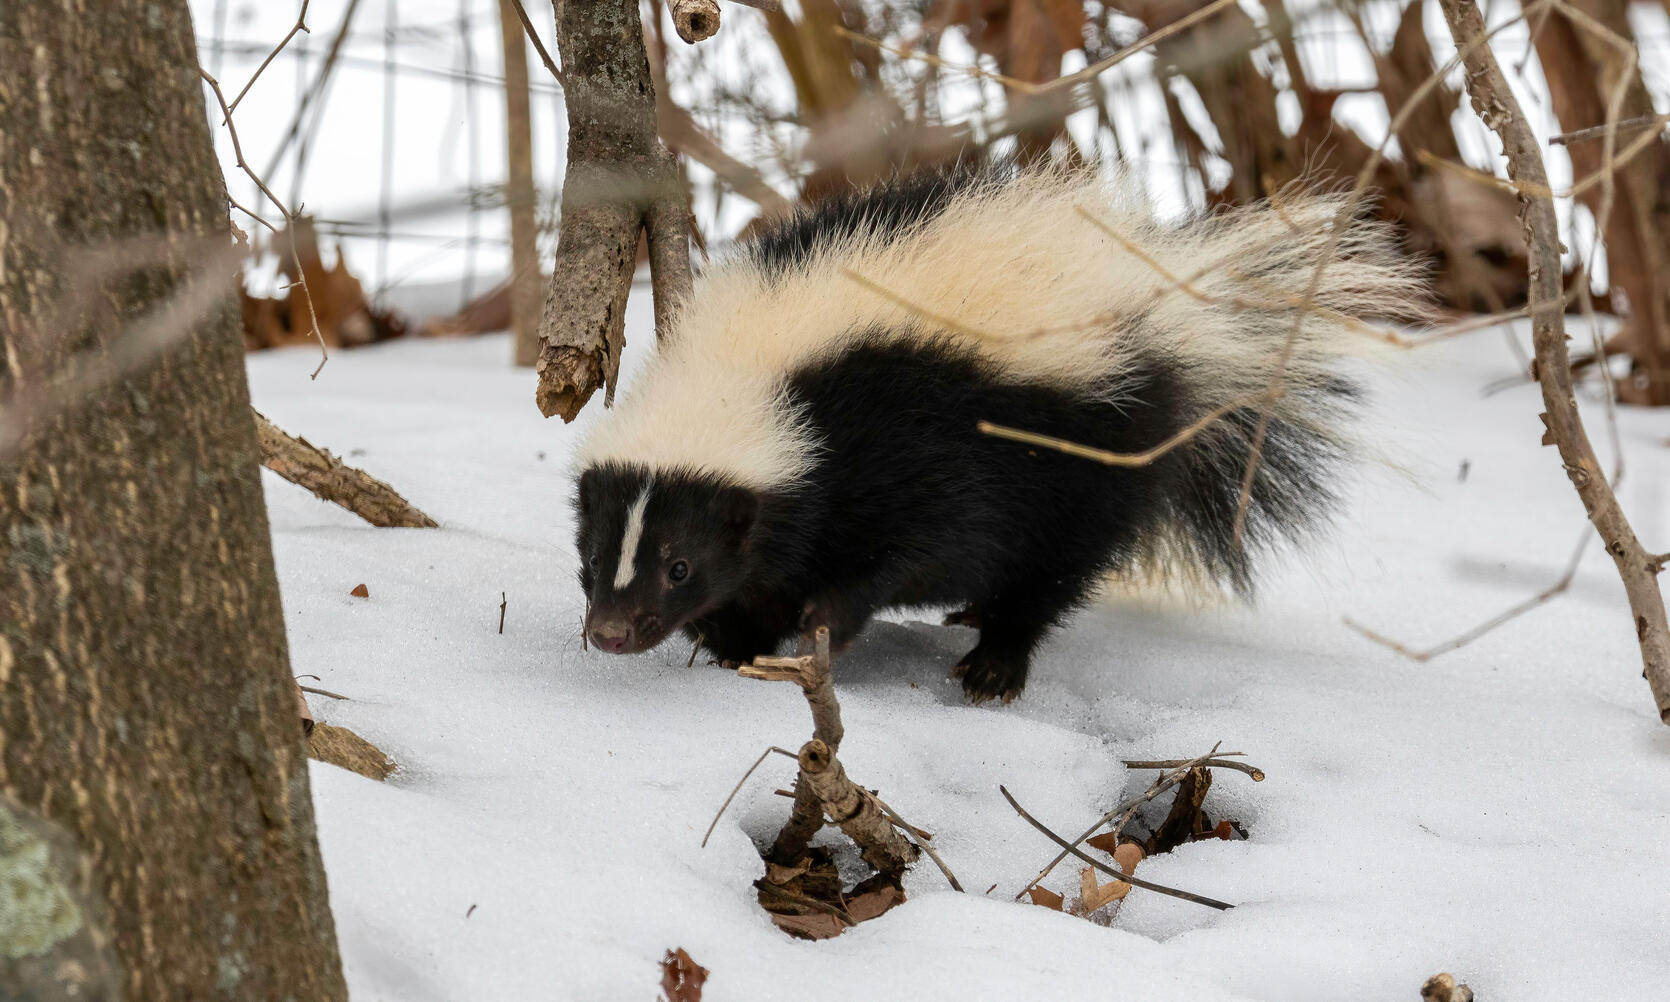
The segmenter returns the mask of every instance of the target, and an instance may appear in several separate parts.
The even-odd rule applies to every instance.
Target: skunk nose
[[[633,631],[630,625],[613,621],[600,623],[589,632],[592,643],[602,650],[609,653],[620,653],[625,651],[631,646]]]

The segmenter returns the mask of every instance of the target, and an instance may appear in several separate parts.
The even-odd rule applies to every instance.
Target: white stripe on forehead
[[[641,493],[629,510],[622,537],[620,557],[613,583],[616,590],[625,589],[634,578],[636,554],[643,533],[645,512],[653,483],[652,479],[645,484]]]

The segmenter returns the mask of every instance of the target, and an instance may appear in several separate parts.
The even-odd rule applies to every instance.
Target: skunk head
[[[693,473],[652,471],[641,466],[611,462],[587,468],[579,477],[576,498],[580,582],[589,600],[585,629],[591,644],[608,653],[635,653],[652,648],[677,629],[726,603],[748,581],[751,546],[759,509],[759,498],[750,490]]]

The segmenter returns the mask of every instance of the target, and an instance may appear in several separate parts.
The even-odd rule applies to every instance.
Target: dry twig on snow
[[[1005,787],[1000,786],[1000,792],[1020,816],[1041,833],[1063,848],[1064,855],[1069,854],[1124,883],[1221,910],[1232,909],[1233,905],[1215,899],[1148,881],[1109,866],[1084,853],[1036,819],[1021,806]]]
[[[437,523],[408,502],[389,485],[354,467],[346,465],[330,453],[280,429],[258,412],[252,411],[256,424],[263,465],[287,480],[308,490],[321,499],[338,505],[377,527],[436,528]]]

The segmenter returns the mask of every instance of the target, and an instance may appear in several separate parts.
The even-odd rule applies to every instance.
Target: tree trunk
[[[597,388],[604,387],[606,405],[612,397],[624,341],[624,314],[641,234],[648,240],[657,337],[667,336],[678,304],[690,291],[689,208],[676,160],[657,137],[655,94],[636,0],[554,0],[569,136],[557,254],[541,323],[536,402],[542,413],[572,421]]]
[[[342,999],[346,997],[318,847],[249,411],[224,187],[209,132],[185,0],[115,0],[97,5],[37,0],[0,6],[0,259],[0,397],[10,426],[0,445],[0,794],[65,829],[89,862],[90,890],[105,903],[127,1000]],[[0,982],[0,997],[19,998],[22,988]]]
[[[510,217],[511,241],[511,275],[509,285],[515,366],[533,366],[539,358],[538,329],[543,298],[537,247],[536,194],[533,178],[530,97],[524,30],[512,0],[499,0],[507,114],[507,201]]]

